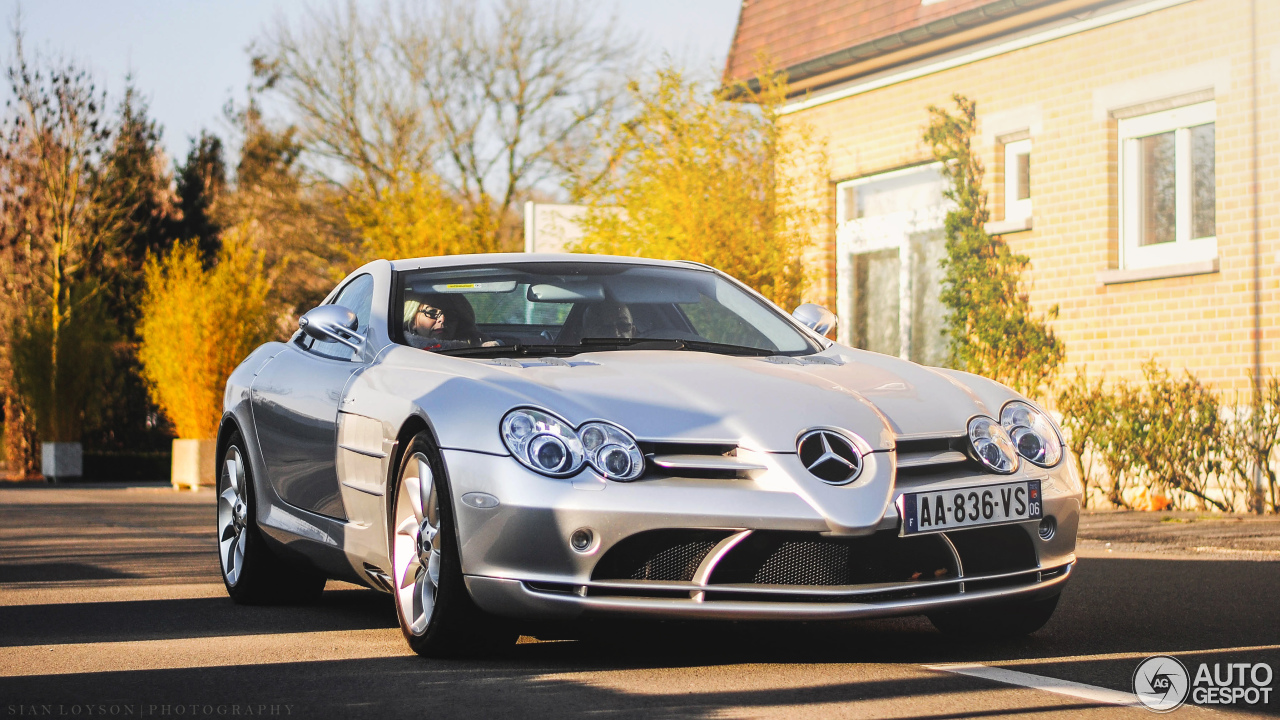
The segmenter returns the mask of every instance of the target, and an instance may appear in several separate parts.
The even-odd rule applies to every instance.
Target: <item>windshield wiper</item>
[[[559,345],[543,344],[525,344],[517,342],[513,344],[472,347],[464,347],[438,351],[442,355],[466,357],[494,357],[509,355],[540,356],[582,352],[578,349]]]
[[[462,357],[481,357],[570,355],[587,352],[634,350],[681,351],[694,351],[736,356],[775,356],[776,351],[754,347],[717,343],[708,341],[668,338],[626,338],[590,337],[581,339],[577,346],[552,344],[526,344],[518,342],[508,345],[464,347],[438,351],[439,354]]]
[[[595,337],[589,337],[579,340],[579,347],[592,351],[632,349],[645,350],[682,350],[684,341],[671,339]]]
[[[689,350],[702,351],[730,355],[753,356],[770,356],[778,354],[777,351],[754,347],[694,340],[683,340],[684,348]]]
[[[700,340],[651,338],[583,338],[579,345],[596,350],[612,349],[645,350],[670,350],[674,351],[685,350],[730,355],[755,356],[770,356],[776,354],[775,351],[754,347],[718,343]]]

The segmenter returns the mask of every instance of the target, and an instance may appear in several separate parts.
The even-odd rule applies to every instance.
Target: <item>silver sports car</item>
[[[941,631],[982,639],[1034,632],[1046,623],[1072,570],[1082,488],[1053,419],[1029,400],[988,379],[842,346],[825,339],[837,318],[817,305],[802,305],[791,317],[735,279],[702,264],[597,256],[485,255],[375,262],[358,269],[307,315],[289,343],[268,343],[251,354],[229,378],[219,436],[218,534],[225,585],[237,603],[297,602],[316,596],[330,577],[392,593],[403,633],[414,651],[428,656],[470,652],[513,641],[523,622],[594,617],[811,620],[926,614]]]

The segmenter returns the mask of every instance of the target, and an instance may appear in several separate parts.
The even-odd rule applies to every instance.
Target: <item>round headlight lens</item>
[[[529,455],[531,460],[538,468],[551,473],[557,473],[562,471],[568,458],[568,453],[564,443],[555,436],[543,434],[532,440],[529,447]]]
[[[1013,441],[1003,427],[990,417],[980,416],[970,420],[968,427],[970,443],[978,460],[992,471],[1003,474],[1010,474],[1017,470],[1018,465],[1017,454]]]
[[[584,461],[584,452],[582,442],[570,426],[552,415],[532,409],[522,408],[511,411],[501,422],[501,433],[504,443],[515,458],[527,467],[544,474],[563,477],[578,472]]]
[[[610,480],[627,481],[636,479],[643,473],[645,465],[644,457],[633,439],[624,430],[606,423],[594,422],[583,425],[579,430],[586,452],[587,461],[602,475]]]
[[[1001,424],[1012,438],[1020,455],[1039,466],[1048,467],[1054,466],[1061,460],[1063,453],[1060,435],[1051,420],[1043,413],[1026,402],[1012,401],[1005,405],[1001,414]]]

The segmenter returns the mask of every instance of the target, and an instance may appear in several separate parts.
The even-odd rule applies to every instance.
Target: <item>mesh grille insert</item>
[[[706,541],[693,541],[670,547],[657,553],[633,571],[629,577],[636,580],[670,580],[687,581],[692,580],[698,566],[706,555],[714,546],[716,542]]]
[[[670,529],[646,531],[626,538],[615,545],[603,556],[594,569],[591,579],[600,580],[691,581],[699,565],[716,544],[729,535],[730,531],[710,530],[687,530]]]
[[[935,536],[901,538],[892,530],[865,537],[851,538],[826,537],[813,533],[757,531],[734,547],[720,562],[712,573],[710,584],[758,584],[804,586],[834,586],[954,579],[958,576],[954,557],[942,539]]]
[[[752,582],[760,584],[799,585],[813,585],[824,586],[849,584],[849,547],[840,544],[816,541],[793,541],[784,543],[766,559],[754,576]]]

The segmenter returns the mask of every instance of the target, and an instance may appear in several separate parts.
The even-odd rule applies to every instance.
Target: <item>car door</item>
[[[285,350],[274,357],[255,378],[251,392],[253,416],[269,480],[280,497],[291,505],[330,517],[347,520],[336,470],[337,417],[345,389],[353,377],[366,366],[362,354],[338,342],[323,342],[301,334]],[[330,302],[353,311],[358,319],[357,334],[368,335],[374,288],[374,277],[365,273],[350,280]]]

